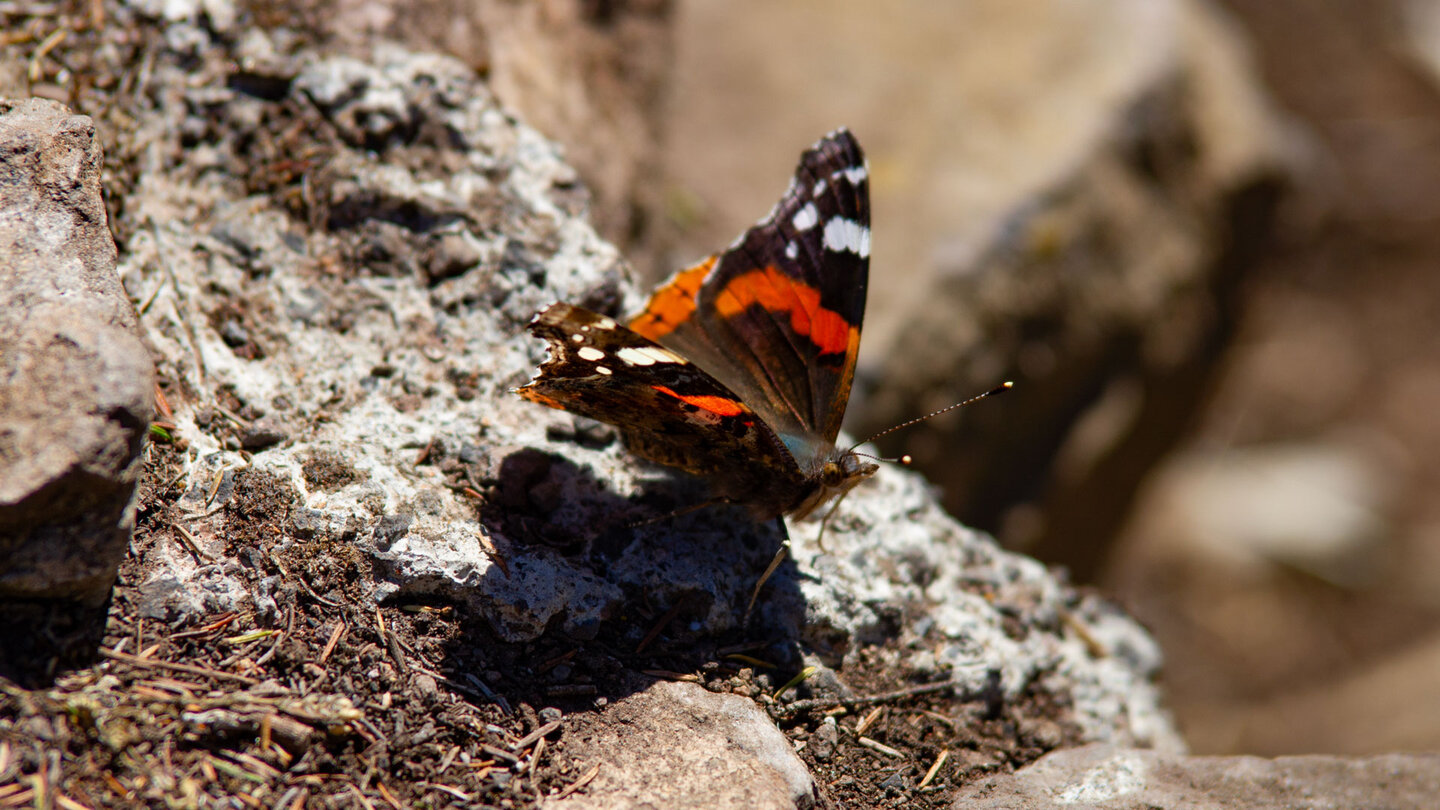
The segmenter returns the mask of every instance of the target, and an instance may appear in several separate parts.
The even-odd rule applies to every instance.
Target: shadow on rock
[[[573,711],[647,689],[659,673],[724,675],[764,663],[762,680],[774,689],[801,669],[800,636],[805,610],[796,566],[787,557],[765,585],[747,624],[746,609],[757,582],[786,537],[782,523],[757,524],[739,507],[713,506],[684,511],[706,500],[702,483],[676,474],[643,483],[636,497],[618,495],[588,469],[557,455],[522,447],[497,460],[481,515],[497,560],[475,578],[474,621],[447,646],[447,671],[472,673],[508,703],[561,703]],[[748,656],[748,665],[730,657]]]

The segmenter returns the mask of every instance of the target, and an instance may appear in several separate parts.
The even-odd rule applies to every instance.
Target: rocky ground
[[[918,475],[888,467],[846,501],[820,548],[814,524],[791,524],[793,552],[745,622],[750,587],[782,537],[738,511],[704,511],[646,524],[704,496],[693,483],[635,462],[611,430],[519,401],[508,393],[527,378],[543,348],[523,332],[531,313],[558,298],[619,315],[635,308],[632,266],[595,231],[664,253],[646,236],[654,95],[669,38],[667,4],[0,6],[14,50],[0,61],[5,96],[59,97],[90,119],[38,102],[6,108],[6,243],[46,247],[11,273],[0,333],[49,343],[27,305],[86,306],[95,329],[120,327],[86,369],[68,374],[77,395],[1,343],[2,368],[35,393],[0,412],[52,464],[0,472],[0,492],[106,492],[121,499],[134,487],[133,540],[122,556],[101,544],[44,589],[84,596],[119,559],[108,604],[75,597],[82,610],[34,612],[39,554],[9,555],[0,697],[0,805],[627,807],[1304,806],[1314,795],[1357,803],[1423,807],[1440,785],[1434,756],[1361,759],[1185,757],[1156,685],[1160,656],[1149,635],[1109,602],[954,522]],[[929,209],[975,212],[961,231],[899,237],[913,261],[927,245],[943,244],[935,272],[879,278],[869,357],[923,357],[947,380],[924,395],[904,393],[915,368],[867,359],[862,420],[890,419],[968,378],[1019,376],[1033,387],[975,450],[982,465],[940,465],[955,508],[1008,515],[1003,523],[1039,548],[1068,539],[1065,507],[1098,516],[1075,546],[1089,549],[1121,515],[1138,471],[1164,452],[1198,403],[1218,351],[1232,337],[1240,276],[1297,164],[1286,127],[1256,88],[1233,31],[1203,3],[1110,3],[1080,17],[1047,3],[974,5],[965,31],[1012,47],[971,50],[949,69],[975,102],[958,154],[980,171]],[[92,393],[138,358],[153,360],[155,414],[150,424]],[[50,525],[115,537],[132,512],[53,508],[44,529],[14,533],[16,549],[49,549]],[[942,156],[925,143],[898,148],[902,127],[876,134],[877,210],[922,174],[884,155]],[[937,310],[980,326],[916,351],[903,327],[906,301],[951,302]],[[835,122],[805,128],[794,144],[774,132],[742,150],[770,170],[752,185],[771,195],[801,147]],[[988,468],[997,484],[975,505],[955,485]],[[380,33],[435,43],[464,55],[464,62],[387,41]],[[571,149],[578,171],[527,120],[584,147]],[[1025,469],[1047,468],[1060,497],[1023,483]],[[115,275],[139,317],[114,316]],[[94,236],[103,199],[118,249]],[[1046,43],[1104,43],[1049,60]],[[1076,24],[1104,26],[1118,39],[1075,38]],[[49,283],[46,256],[81,281]],[[55,447],[105,464],[69,465]]]

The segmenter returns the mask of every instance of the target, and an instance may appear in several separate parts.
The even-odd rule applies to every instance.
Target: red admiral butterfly
[[[537,314],[528,330],[548,341],[549,355],[534,379],[516,392],[526,399],[616,425],[632,453],[706,478],[717,501],[746,505],[758,520],[787,514],[802,518],[874,473],[878,466],[835,444],[853,380],[866,295],[870,249],[868,172],[855,137],[843,129],[826,136],[803,154],[789,189],[768,216],[749,229],[725,251],[677,273],[655,290],[644,311],[623,325],[606,316],[559,302]]]

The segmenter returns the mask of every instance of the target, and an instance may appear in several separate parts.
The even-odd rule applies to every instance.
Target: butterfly
[[[768,215],[747,230],[727,249],[673,275],[653,292],[645,309],[625,322],[566,303],[554,303],[537,314],[527,329],[548,342],[548,355],[533,379],[515,392],[528,400],[615,425],[631,453],[705,478],[716,502],[741,504],[759,521],[787,515],[801,519],[876,472],[877,464],[835,444],[853,382],[866,298],[870,249],[868,171],[860,146],[849,132],[840,128],[803,152],[789,188]]]

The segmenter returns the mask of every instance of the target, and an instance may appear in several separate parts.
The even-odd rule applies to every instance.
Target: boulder
[[[99,616],[90,612],[105,604],[133,532],[141,451],[151,416],[153,377],[150,353],[137,335],[137,317],[115,271],[116,249],[110,234],[100,185],[101,151],[93,121],[49,100],[0,101],[0,598],[6,602],[1,658],[9,666],[24,660],[45,670],[52,654],[74,654],[72,631],[99,631]],[[75,607],[88,619],[70,615]]]

